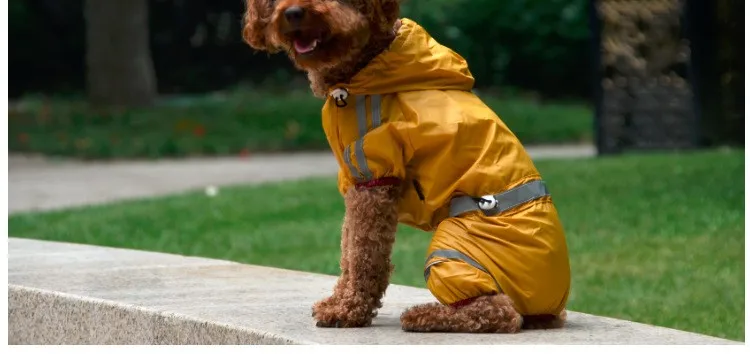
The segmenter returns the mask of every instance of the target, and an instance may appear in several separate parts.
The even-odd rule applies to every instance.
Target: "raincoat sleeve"
[[[361,138],[356,140],[347,146],[343,153],[344,163],[339,171],[338,178],[339,191],[343,195],[352,187],[360,184],[373,186],[382,184],[394,184],[404,179],[406,174],[406,162],[409,154],[410,146],[408,139],[409,124],[400,120],[396,117],[391,117],[389,121],[368,132]]]
[[[347,192],[354,184],[350,178],[347,173],[346,167],[341,167],[338,172],[338,190],[343,197]]]

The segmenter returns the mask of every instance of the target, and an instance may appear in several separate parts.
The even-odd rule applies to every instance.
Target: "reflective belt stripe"
[[[521,185],[504,192],[494,195],[495,199],[497,200],[497,204],[495,208],[488,210],[482,210],[487,216],[500,214],[515,207],[535,199],[550,195],[548,190],[544,181],[540,180],[535,180]],[[450,217],[454,217],[470,211],[481,210],[478,205],[476,200],[469,196],[462,196],[451,200],[450,209]]]
[[[367,181],[373,178],[372,173],[368,165],[364,150],[364,137],[368,131],[367,123],[366,96],[356,96],[356,112],[359,137],[354,143],[354,151],[356,162],[359,167],[359,171],[354,165],[351,160],[351,145],[347,146],[344,151],[344,161],[348,166],[353,177],[361,181]],[[371,99],[372,130],[381,125],[381,95],[373,95]]]
[[[426,264],[424,272],[424,278],[426,282],[429,277],[431,267],[437,264],[445,262],[445,260],[440,260],[431,262],[429,261],[436,257],[440,257],[450,259],[460,260],[489,275],[497,287],[498,291],[501,291],[499,284],[489,271],[484,267],[480,264],[471,258],[460,252],[455,250],[436,250],[431,253],[427,258]]]

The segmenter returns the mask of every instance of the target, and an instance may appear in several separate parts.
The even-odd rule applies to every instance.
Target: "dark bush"
[[[466,57],[471,66],[479,87],[498,86],[514,86],[553,95],[580,96],[589,92],[586,0],[501,0],[405,0],[404,15],[416,19],[439,40]],[[241,17],[244,5],[242,0],[151,0],[150,13],[152,51],[161,93],[195,93],[217,90],[245,82],[288,81],[290,75],[297,75],[283,55],[256,54],[240,40]],[[84,88],[84,55],[85,51],[82,0],[12,0],[9,4],[10,21],[9,26],[10,96],[15,97],[32,92],[81,92]]]

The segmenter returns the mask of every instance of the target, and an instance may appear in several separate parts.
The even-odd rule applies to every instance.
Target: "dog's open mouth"
[[[307,54],[315,50],[320,40],[318,39],[305,40],[301,39],[295,39],[293,42],[295,50],[298,54]]]
[[[305,31],[301,31],[297,30],[299,31],[294,31],[290,37],[294,48],[295,52],[300,55],[311,54],[320,46],[323,41],[323,35],[319,33],[313,33]]]

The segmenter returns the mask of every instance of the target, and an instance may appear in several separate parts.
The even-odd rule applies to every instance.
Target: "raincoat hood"
[[[353,95],[369,95],[422,90],[451,90],[470,91],[474,84],[474,79],[464,58],[449,48],[440,44],[428,34],[426,30],[412,20],[404,18],[395,39],[385,51],[377,56],[363,69],[353,77],[350,83],[334,85],[329,93],[337,89],[344,89]]]

